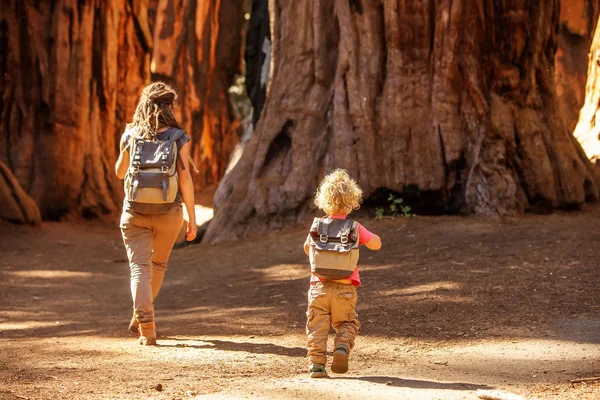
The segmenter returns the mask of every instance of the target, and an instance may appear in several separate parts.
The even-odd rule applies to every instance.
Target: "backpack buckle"
[[[161,172],[164,173],[168,173],[168,166],[166,165],[161,165]]]
[[[348,236],[347,234],[340,236],[340,241],[342,244],[346,244],[348,241]]]
[[[328,238],[327,235],[323,234],[320,234],[320,239],[319,239],[321,243],[327,243]]]

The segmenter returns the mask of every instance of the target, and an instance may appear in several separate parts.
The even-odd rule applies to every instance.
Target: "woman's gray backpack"
[[[166,140],[148,140],[135,137],[134,133],[127,143],[131,143],[130,154],[130,165],[124,181],[125,195],[132,210],[136,212],[136,204],[151,204],[159,206],[164,205],[167,211],[175,201],[179,190],[178,186],[177,163],[179,162],[183,170],[184,166],[178,153],[177,142],[186,132],[179,129],[171,129]]]

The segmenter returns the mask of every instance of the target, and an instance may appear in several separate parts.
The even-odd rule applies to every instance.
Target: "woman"
[[[189,168],[190,138],[183,130],[175,118],[173,111],[173,103],[176,98],[176,92],[169,86],[161,82],[151,84],[143,89],[131,123],[127,127],[121,139],[120,154],[115,167],[117,177],[121,179],[136,171],[130,165],[130,152],[136,139],[159,141],[174,140],[177,146],[179,156],[176,169],[178,177],[178,192],[174,202],[155,207],[151,204],[140,204],[125,197],[120,223],[123,239],[128,255],[131,273],[131,289],[134,310],[129,329],[138,333],[140,345],[156,345],[156,331],[154,317],[154,300],[160,291],[169,257],[183,223],[182,201],[186,208],[188,216],[186,238],[189,242],[195,239],[197,232],[195,217],[193,184]]]

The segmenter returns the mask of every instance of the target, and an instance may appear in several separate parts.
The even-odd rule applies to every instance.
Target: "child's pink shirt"
[[[357,222],[357,225],[359,233],[359,246],[364,244],[368,242],[373,238],[374,234],[362,226],[361,224]],[[361,285],[360,277],[358,268],[357,266],[349,278],[338,280],[334,280],[331,282],[338,282],[347,284],[351,284],[357,287]],[[322,281],[323,283],[327,279],[320,278],[313,274],[310,281],[312,283]],[[339,214],[328,216],[332,219],[345,219],[347,215]]]

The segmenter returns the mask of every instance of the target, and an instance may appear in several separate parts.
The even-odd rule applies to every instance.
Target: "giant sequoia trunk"
[[[245,80],[247,93],[253,107],[252,118],[252,122],[255,127],[260,117],[265,102],[266,94],[266,90],[270,73],[271,48],[270,25],[269,17],[268,2],[263,0],[252,0],[251,4],[251,15],[248,28],[244,56],[246,69],[245,74]]]
[[[588,77],[586,89],[585,103],[581,111],[579,120],[574,134],[581,144],[587,155],[591,159],[600,167],[600,23],[596,28],[590,52],[588,72]]]
[[[556,91],[559,101],[559,108],[569,131],[573,132],[577,123],[580,111],[584,103],[588,66],[588,54],[600,12],[600,3],[596,0],[562,0],[560,8],[560,18],[557,44],[558,44],[555,60],[555,69]]]
[[[149,81],[151,39],[148,27],[146,0],[91,1],[62,0],[52,1],[10,0],[0,8],[0,93],[0,161],[7,165],[23,188],[39,205],[44,218],[58,218],[69,212],[86,215],[108,214],[117,211],[122,194],[121,183],[115,178],[116,139],[133,113],[140,89]]]
[[[554,60],[559,12],[559,0],[498,2],[482,0],[385,0],[378,2],[356,0],[270,1],[273,69],[268,95],[257,129],[236,167],[224,178],[215,197],[216,214],[204,240],[216,241],[298,222],[310,211],[313,192],[323,174],[335,167],[345,168],[358,180],[368,198],[380,187],[401,193],[416,203],[432,199],[441,209],[486,215],[511,214],[539,206],[552,208],[574,206],[598,198],[598,188],[591,165],[558,115],[554,81]]]
[[[176,108],[177,115],[184,128],[192,137],[192,157],[198,169],[198,174],[194,179],[196,188],[218,182],[223,175],[232,152],[241,132],[240,123],[234,117],[229,99],[228,91],[233,83],[236,73],[240,72],[241,43],[243,12],[242,0],[212,0],[208,1],[188,0],[180,2],[169,0],[153,0],[157,5],[154,22],[154,45],[152,65],[153,78],[163,80],[174,86],[179,92],[179,103]]]

